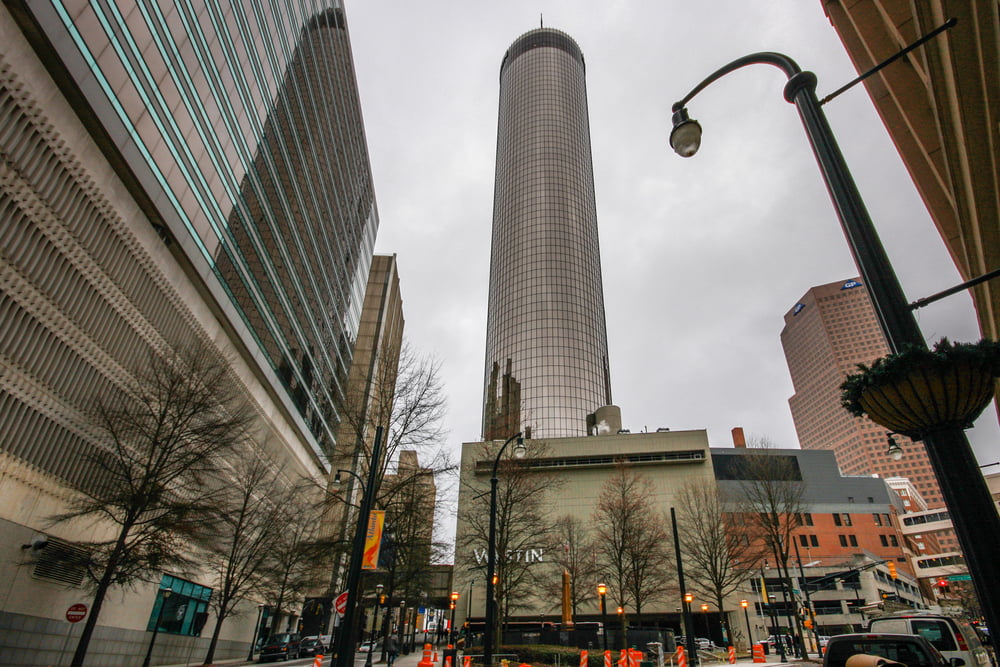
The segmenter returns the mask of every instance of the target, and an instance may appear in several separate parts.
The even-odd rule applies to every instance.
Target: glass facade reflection
[[[586,436],[588,415],[611,401],[606,331],[583,55],[573,38],[557,30],[542,28],[525,33],[510,46],[501,64],[496,174],[484,391],[483,439],[502,439],[530,426],[533,438]]]
[[[346,20],[340,2],[104,2],[52,0],[18,6],[16,15],[38,27],[35,44],[59,85],[80,100],[80,116],[166,243],[193,266],[240,339],[297,417],[316,451],[331,452],[338,416],[334,406],[349,369],[378,222]],[[168,335],[172,324],[166,321],[160,331]]]

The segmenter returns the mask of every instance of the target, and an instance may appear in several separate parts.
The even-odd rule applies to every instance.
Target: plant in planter
[[[894,432],[919,440],[927,433],[950,427],[968,428],[994,397],[994,378],[1000,375],[1000,342],[985,340],[975,343],[952,343],[943,337],[932,349],[910,346],[897,353],[877,359],[870,366],[858,364],[858,371],[848,376],[841,386],[841,405],[855,416],[865,416]]]

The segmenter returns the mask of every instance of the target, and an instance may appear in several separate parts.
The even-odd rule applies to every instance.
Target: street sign
[[[88,609],[86,605],[81,603],[77,603],[70,606],[67,610],[65,616],[67,621],[71,623],[76,623],[82,620],[86,617]]]
[[[950,575],[946,578],[950,581],[971,581],[971,575],[967,574],[959,574],[957,575]]]
[[[344,592],[337,596],[334,603],[335,611],[340,614],[344,614],[346,610],[348,596],[348,592]]]

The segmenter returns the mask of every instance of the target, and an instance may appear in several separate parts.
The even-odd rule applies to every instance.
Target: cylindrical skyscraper
[[[530,426],[533,438],[586,436],[590,415],[611,401],[607,345],[583,53],[573,39],[561,31],[543,28],[525,33],[508,48],[501,66],[494,211],[486,353],[483,439],[505,438]]]

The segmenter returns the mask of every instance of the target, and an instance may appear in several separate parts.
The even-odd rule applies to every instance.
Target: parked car
[[[906,634],[871,633],[858,633],[832,636],[829,640],[824,656],[823,667],[846,667],[849,658],[856,655],[874,656],[895,663],[900,663],[908,667],[962,667],[965,663],[960,658],[950,662],[926,639],[918,635]],[[872,666],[880,664],[879,661],[870,661]]]
[[[326,650],[326,648],[320,637],[316,636],[303,637],[300,643],[299,650],[299,654],[305,656],[314,656],[318,654],[323,654]]]
[[[785,650],[787,652],[793,650],[793,641],[791,636],[787,634],[782,635],[771,635],[766,638],[759,641],[760,644],[767,644],[770,649],[776,650],[778,640],[783,641]]]
[[[293,633],[278,633],[270,637],[261,647],[259,659],[260,662],[266,662],[274,660],[287,660],[299,657],[300,649],[300,635]]]
[[[920,635],[925,638],[948,659],[957,658],[964,660],[966,667],[988,667],[990,663],[989,653],[970,624],[964,621],[948,616],[917,612],[901,612],[873,618],[869,623],[869,631],[879,633],[896,633]]]
[[[359,652],[369,652],[373,650],[377,651],[381,649],[382,641],[379,639],[374,641],[372,640],[367,640],[361,643],[359,648]]]
[[[713,650],[718,648],[712,640],[706,638],[700,637],[696,637],[695,640],[697,646],[699,650]]]

